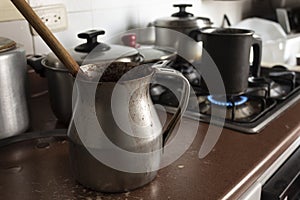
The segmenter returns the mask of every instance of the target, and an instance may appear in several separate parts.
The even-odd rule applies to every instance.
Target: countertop
[[[59,138],[47,140],[48,148],[36,148],[36,141],[22,142],[7,146],[0,149],[0,199],[98,199],[144,199],[203,199],[208,200],[225,199],[236,199],[246,191],[279,156],[285,151],[300,134],[300,122],[299,118],[300,108],[300,102],[297,102],[276,119],[271,122],[263,131],[257,134],[245,134],[227,129],[223,129],[220,137],[211,152],[205,157],[200,159],[198,154],[207,130],[207,124],[184,118],[181,122],[185,130],[183,134],[189,134],[189,128],[196,124],[198,128],[198,133],[189,149],[175,162],[159,171],[157,177],[150,183],[141,188],[126,193],[110,194],[105,194],[92,191],[81,186],[73,179],[68,158],[68,142],[64,139]],[[31,98],[30,102],[32,126],[30,131],[52,130],[58,128],[66,128],[65,126],[57,122],[49,105],[49,97],[47,93],[40,96]],[[14,169],[10,171],[4,170],[10,168]]]

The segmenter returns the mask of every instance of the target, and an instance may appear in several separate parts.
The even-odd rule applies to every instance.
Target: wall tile
[[[116,8],[112,10],[101,10],[93,11],[93,22],[94,28],[98,28],[102,29],[106,31],[105,37],[102,38],[104,39],[108,39],[120,34],[125,31],[128,30],[138,27],[138,15],[135,9],[127,8],[129,9],[118,8]]]
[[[69,48],[73,48],[79,44],[85,42],[81,39],[77,38],[77,34],[84,31],[91,29],[92,29],[93,25],[92,20],[92,16],[91,12],[82,12],[78,13],[72,13],[68,14],[69,24],[69,28],[65,31],[54,33],[58,40],[62,43],[64,47]],[[42,53],[47,53],[51,51],[39,36],[34,36],[34,40],[36,52],[37,53],[41,54]]]
[[[123,1],[117,0],[112,0],[108,1],[100,0],[92,0],[93,2],[93,9],[96,10],[103,10],[109,8],[126,8],[131,7],[129,8],[139,9],[140,7],[147,6],[154,6],[158,8],[159,8],[163,5],[169,5],[171,8],[173,4],[184,3],[192,3],[199,2],[199,0],[185,0],[183,3],[182,0],[150,0],[152,1],[146,0],[121,0]]]
[[[92,9],[92,0],[64,0],[64,2],[66,6],[68,12],[74,12],[87,11],[91,11]]]
[[[21,21],[14,21],[4,22],[0,23],[0,29],[1,31],[0,36],[9,38],[23,45],[25,49],[27,54],[32,54],[33,52],[32,38],[31,35],[28,23],[24,20],[19,20]]]
[[[201,12],[203,16],[207,16],[210,17],[213,22],[214,22],[215,26],[220,26],[222,23],[223,18],[224,14],[226,14],[233,25],[234,24],[235,24],[242,19],[244,13],[246,9],[249,9],[249,2],[252,0],[244,0],[242,1],[204,1],[202,2],[202,6],[200,8],[200,12]]]
[[[92,0],[30,0],[30,5],[33,7],[45,6],[49,5],[58,4],[63,4],[65,5],[68,12],[73,12],[88,11],[92,10]]]
[[[29,4],[33,7],[37,7],[42,6],[56,4],[65,4],[65,0],[29,0]]]
[[[94,10],[105,10],[109,8],[121,8],[130,7],[134,5],[134,0],[133,1],[127,0],[108,0],[110,1],[102,0],[92,0],[92,6]]]
[[[77,33],[93,28],[100,28],[106,30],[106,36],[101,39],[103,40],[111,38],[115,35],[134,28],[145,28],[150,23],[159,18],[169,16],[178,10],[171,5],[175,4],[182,3],[182,0],[153,0],[149,1],[143,0],[112,0],[108,1],[100,0],[29,0],[31,6],[41,6],[53,4],[63,4],[67,7],[69,22],[69,26],[67,30],[55,34],[67,49],[73,47],[82,42],[77,37]],[[221,25],[224,14],[227,14],[233,25],[241,19],[251,0],[235,1],[223,1],[193,0],[186,0],[184,3],[194,4],[192,8],[188,8],[187,11],[192,13],[196,16],[210,17],[216,26]],[[44,43],[39,36],[33,36],[34,45],[31,43],[32,39],[27,22],[23,20],[19,21],[0,23],[1,35],[14,39],[18,42],[24,44],[26,49],[29,53],[33,53],[33,45],[38,53],[48,53],[50,50]]]
[[[156,20],[163,17],[167,17],[171,16],[172,13],[176,12],[176,9],[173,9],[172,5],[167,4],[163,4],[158,7],[155,5],[147,5],[141,6],[138,10],[139,18],[139,23],[140,27],[146,27],[149,23],[153,23]]]

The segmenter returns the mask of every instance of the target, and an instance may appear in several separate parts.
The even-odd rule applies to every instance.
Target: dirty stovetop
[[[38,132],[26,134],[46,135],[42,138],[28,140],[0,147],[0,199],[88,199],[190,199],[220,199],[225,198],[236,199],[274,162],[279,155],[283,153],[300,134],[299,127],[300,102],[295,104],[267,126],[261,133],[249,135],[226,129],[223,130],[217,143],[208,155],[200,159],[198,153],[205,136],[208,125],[188,119],[182,119],[185,134],[189,133],[189,128],[196,124],[199,128],[196,138],[190,148],[176,161],[169,166],[160,170],[155,180],[143,187],[126,193],[110,194],[97,193],[81,186],[73,179],[70,168],[68,154],[68,142],[63,135],[66,127],[56,122],[49,105],[48,94],[33,98],[30,100],[32,125],[31,130]],[[52,133],[56,137],[49,137]]]

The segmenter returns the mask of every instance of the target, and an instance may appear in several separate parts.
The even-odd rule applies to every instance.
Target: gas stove
[[[198,103],[188,106],[185,116],[202,122],[211,123],[218,125],[223,125],[224,119],[223,115],[225,108],[225,120],[224,127],[245,133],[258,133],[272,121],[293,104],[300,99],[300,74],[289,70],[282,66],[275,66],[271,68],[267,68],[261,67],[260,77],[253,77],[249,76],[248,85],[246,92],[239,96],[228,96],[224,97],[216,96],[212,96],[202,89],[201,84],[201,77],[193,67],[192,65],[186,64],[181,64],[181,68],[178,64],[171,67],[178,70],[189,80],[189,81],[196,94],[197,102]],[[164,106],[167,111],[171,112],[175,112],[178,102],[176,95],[166,88],[159,85],[152,85],[151,90],[152,100],[156,103]],[[214,106],[214,120],[211,122],[212,106]],[[220,99],[228,99],[225,102]]]

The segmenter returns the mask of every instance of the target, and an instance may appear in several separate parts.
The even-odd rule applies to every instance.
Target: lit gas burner
[[[227,98],[225,99],[229,99],[227,101],[223,101],[224,97],[218,97],[210,95],[208,96],[207,97],[207,98],[211,103],[219,106],[228,107],[238,106],[243,104],[247,102],[248,101],[248,97],[244,96],[233,97]]]
[[[254,98],[250,98],[246,96],[242,96],[226,97],[227,101],[222,101],[222,97],[210,96],[200,96],[198,97],[199,107],[200,113],[207,116],[211,115],[212,110],[211,110],[214,105],[216,106],[215,109],[215,113],[217,117],[222,116],[222,113],[224,113],[224,109],[226,109],[226,120],[234,121],[237,122],[241,122],[254,120],[257,115],[262,112],[265,108],[269,106],[270,102],[268,101],[263,101],[259,99]]]
[[[204,91],[201,83],[197,85],[193,78],[188,79],[196,95],[195,103],[189,103],[185,116],[204,122],[218,124],[218,120],[223,122],[225,116],[225,127],[248,133],[256,133],[262,130],[269,123],[294,103],[300,99],[300,73],[287,70],[286,68],[280,66],[276,66],[272,68],[261,68],[261,74],[257,77],[249,77],[247,90],[240,96],[225,96],[209,95],[205,89]],[[176,97],[181,95],[179,94],[175,95],[167,90],[165,90],[158,94],[153,91],[151,92],[154,102],[165,106],[168,111],[175,112],[178,105],[178,101]],[[180,67],[181,71],[190,73],[191,72],[190,68]],[[212,114],[216,122],[211,121]],[[185,76],[188,77],[196,77],[194,76]]]

